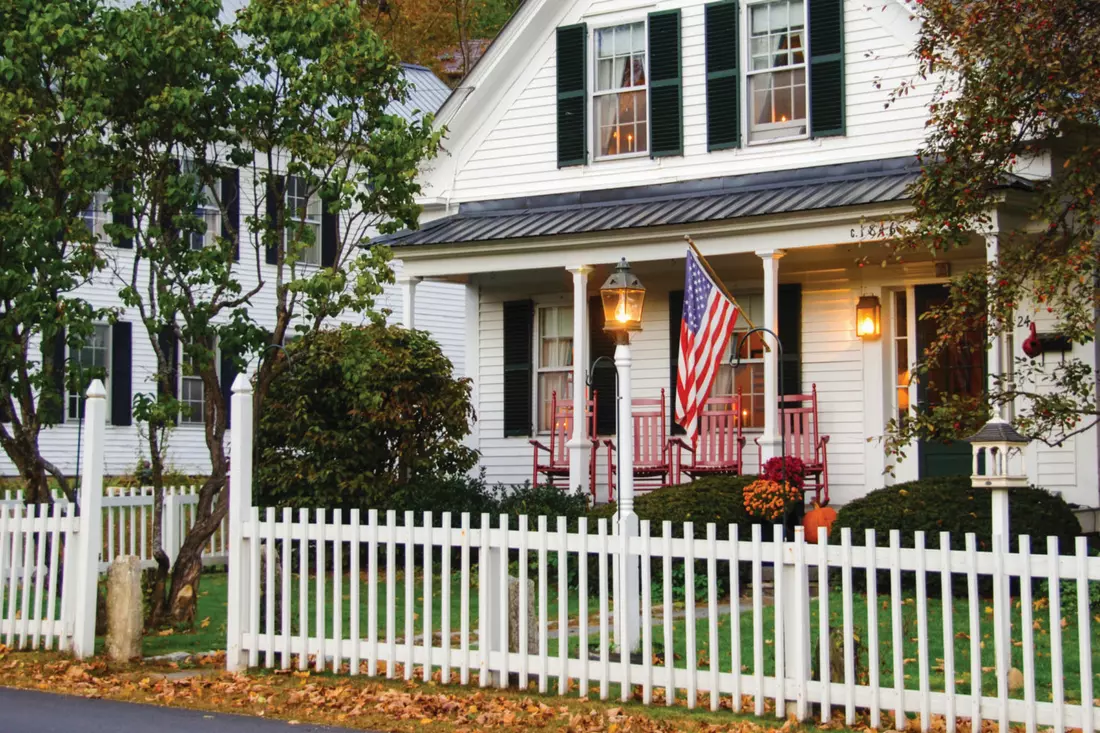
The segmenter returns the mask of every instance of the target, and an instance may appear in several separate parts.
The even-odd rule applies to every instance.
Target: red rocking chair
[[[743,473],[743,450],[746,440],[742,432],[743,419],[741,413],[742,398],[739,390],[737,396],[709,398],[700,416],[698,433],[689,445],[683,438],[674,438],[672,442],[677,446],[677,456],[675,478],[677,484],[681,483],[680,473],[685,473],[693,479],[699,476],[720,474],[737,475]],[[684,451],[690,455],[690,462],[684,463]]]
[[[633,399],[632,404],[632,414],[634,434],[634,477],[636,481],[636,488],[653,489],[667,486],[673,470],[671,443],[668,437],[667,428],[665,390],[661,389],[661,399]],[[615,442],[609,439],[604,441],[608,449],[608,475],[609,501],[614,500],[616,484]],[[644,483],[645,487],[637,486],[637,483]]]
[[[785,441],[785,455],[798,458],[802,461],[805,467],[805,491],[814,491],[818,504],[828,504],[829,490],[827,460],[827,445],[830,438],[819,434],[818,406],[815,383],[810,394],[792,395],[784,395],[780,397],[780,411],[782,435]]]
[[[572,489],[576,487],[568,487],[569,473],[569,455],[567,443],[572,438],[574,410],[572,401],[559,401],[555,390],[551,396],[551,413],[553,417],[548,445],[536,440],[528,441],[533,447],[533,485],[538,485],[540,474],[545,476],[545,482],[552,486]],[[596,393],[593,392],[587,403],[588,436],[592,447],[589,458],[589,481],[594,502],[596,494],[596,460],[599,441],[595,438],[596,414]]]

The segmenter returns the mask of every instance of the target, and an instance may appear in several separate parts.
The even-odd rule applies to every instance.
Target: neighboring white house
[[[82,350],[66,349],[54,356],[107,369],[109,423],[107,430],[105,470],[110,474],[130,473],[148,453],[129,410],[134,394],[156,392],[156,357],[135,309],[123,308],[117,324],[97,326],[95,336]],[[461,375],[464,368],[464,293],[462,287],[445,283],[427,283],[419,289],[415,310],[417,326],[432,333]],[[178,395],[185,404],[180,424],[173,429],[168,440],[168,466],[177,471],[199,473],[208,470],[209,462],[202,424],[202,382],[179,373]],[[43,455],[69,475],[77,470],[81,439],[79,415],[80,403],[76,395],[66,395],[64,423],[43,431],[39,441]],[[106,244],[107,269],[78,292],[96,307],[121,307],[118,291],[133,264],[133,250]],[[269,257],[250,246],[240,246],[240,266],[234,268],[247,291],[257,280],[257,262],[265,275],[265,287],[254,297],[254,317],[261,326],[274,325],[273,287],[275,268]],[[403,70],[412,87],[411,98],[393,110],[410,119],[421,114],[437,112],[451,90],[427,68],[405,64]],[[243,229],[245,216],[253,210],[252,187],[246,179],[249,170],[231,171],[221,183],[223,200],[236,202],[226,206],[229,216],[236,214]],[[400,284],[388,286],[375,305],[392,311],[390,321],[399,322],[405,317],[400,282],[402,266],[399,261],[392,263]],[[108,216],[105,193],[85,215],[89,226],[101,229]],[[207,232],[222,232],[221,213],[213,206],[206,214]],[[316,218],[318,230],[324,230],[323,215],[314,201],[294,203]],[[313,262],[324,266],[327,230],[320,233]],[[0,476],[17,473],[6,455],[0,453]],[[221,378],[223,390],[227,392],[232,380],[231,368],[222,365]],[[348,313],[338,321],[360,323],[363,317]],[[288,198],[295,193],[292,181],[287,187]],[[225,186],[235,186],[240,196],[234,196]]]
[[[609,353],[600,311],[589,303],[619,258],[628,257],[647,289],[643,329],[633,340],[635,397],[656,398],[674,382],[684,283],[685,234],[692,236],[755,323],[778,330],[786,348],[784,393],[818,391],[822,432],[829,435],[828,458],[832,498],[840,504],[893,481],[970,471],[968,445],[932,443],[913,448],[891,478],[878,438],[889,419],[915,408],[930,387],[956,392],[979,391],[987,377],[982,336],[925,386],[910,383],[909,370],[935,327],[919,315],[944,295],[948,275],[983,263],[997,233],[936,261],[920,254],[883,266],[890,221],[910,209],[905,192],[918,170],[915,157],[924,133],[931,81],[887,106],[892,88],[912,75],[915,24],[901,0],[868,4],[857,0],[528,0],[438,115],[448,129],[445,156],[423,174],[426,209],[421,230],[385,237],[412,277],[464,284],[467,319],[465,367],[477,390],[475,440],[490,481],[517,482],[532,479],[532,438],[548,433],[552,393],[569,396],[585,379],[594,356]],[[776,355],[753,344],[738,369],[724,367],[715,391],[745,394],[746,466],[753,472],[761,449],[766,457],[778,452]],[[1098,505],[1096,431],[1075,437],[1061,447],[1029,449],[1030,480],[1082,505]],[[881,302],[881,337],[862,340],[856,333],[856,301],[865,294]],[[614,383],[597,371],[601,436],[613,434]],[[1010,216],[1029,183],[1022,177],[1007,181],[1000,217]],[[569,451],[578,483],[587,485],[587,447],[577,442]],[[1061,167],[1054,153],[1027,170],[1035,178]],[[1092,360],[1092,347],[1072,346],[1073,353]],[[876,266],[858,267],[861,256]]]

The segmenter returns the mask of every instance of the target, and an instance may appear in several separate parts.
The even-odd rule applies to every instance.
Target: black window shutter
[[[738,147],[740,143],[740,100],[739,33],[738,27],[739,9],[737,0],[723,0],[705,5],[707,135],[709,151]]]
[[[528,436],[532,434],[533,346],[534,305],[530,300],[506,301],[503,307],[504,406],[504,436]]]
[[[221,236],[232,243],[233,251],[233,259],[236,261],[240,259],[240,242],[239,238],[240,220],[240,201],[239,168],[226,168],[222,170],[221,185],[221,195],[224,214],[221,223]]]
[[[109,380],[111,396],[111,425],[128,426],[132,424],[132,323],[120,321],[114,324],[111,329],[112,339]]]
[[[596,429],[598,435],[614,435],[616,431],[616,370],[613,364],[604,360],[591,373],[591,387],[596,393],[597,424]],[[601,356],[613,360],[616,344],[613,336],[604,330],[605,320],[601,296],[597,295],[589,298],[589,319],[590,353],[589,369]]]
[[[56,403],[52,398],[46,401],[44,409],[40,401],[40,411],[45,420],[52,423],[64,423],[66,412],[66,363],[67,349],[65,329],[62,329],[55,335],[52,346],[52,358],[51,375],[54,395],[56,399]]]
[[[333,203],[333,199],[322,197],[321,254],[321,267],[335,267],[339,238],[338,223],[340,214],[329,211],[329,206]]]
[[[683,435],[686,431],[675,420],[675,409],[678,375],[678,361],[683,314],[684,290],[677,290],[669,292],[669,330],[670,356],[669,421],[672,435]]]
[[[272,236],[271,232],[277,227],[278,202],[285,199],[285,177],[276,175],[271,177],[268,182],[266,201],[266,209],[269,244],[265,248],[265,260],[267,264],[278,264],[278,251],[282,248],[284,240],[284,233],[281,229]]]
[[[174,398],[178,397],[179,387],[179,345],[172,325],[168,324],[163,327],[158,335],[159,346],[168,361],[168,382],[170,386],[169,394]],[[158,395],[164,392],[158,380]]]
[[[786,395],[798,394],[802,393],[801,368],[801,331],[802,307],[801,284],[785,284],[778,287],[778,331],[783,347],[783,381],[781,385],[782,393]]]
[[[844,18],[842,0],[809,0],[810,114],[811,133],[813,137],[839,136],[845,134]]]
[[[650,139],[651,157],[683,155],[682,90],[680,11],[676,9],[649,13]]]
[[[115,198],[112,202],[112,222],[129,228],[133,228],[132,202],[128,201],[124,206]],[[113,184],[111,191],[127,195],[132,195],[132,182],[120,180]],[[118,248],[133,248],[134,241],[132,236],[121,236],[116,240]]]
[[[221,355],[220,366],[220,385],[226,411],[226,427],[231,427],[232,407],[232,386],[238,374],[237,366],[231,354],[223,352]]]
[[[557,132],[558,166],[562,167],[586,164],[588,158],[587,101],[587,26],[583,24],[559,27],[556,34],[557,76]]]

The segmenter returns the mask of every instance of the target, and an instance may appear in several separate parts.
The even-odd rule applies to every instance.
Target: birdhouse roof
[[[1028,444],[1030,440],[1015,430],[1011,424],[1001,419],[994,419],[989,421],[975,434],[967,439],[971,443],[1001,442],[1005,443]]]

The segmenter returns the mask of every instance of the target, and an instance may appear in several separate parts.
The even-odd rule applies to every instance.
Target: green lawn
[[[203,577],[199,600],[200,628],[193,632],[145,638],[145,654],[152,655],[175,651],[208,651],[225,647],[226,575],[212,574]],[[964,694],[970,692],[970,645],[967,600],[954,600],[955,687]],[[944,690],[942,607],[938,598],[927,602],[929,684],[932,691]],[[916,602],[908,595],[902,605],[902,629],[905,688],[917,690],[919,679]],[[1043,606],[1033,614],[1040,627],[1033,630],[1036,653],[1036,693],[1039,700],[1051,699],[1049,611]],[[1067,701],[1080,701],[1078,629],[1075,618],[1068,618],[1063,634],[1064,683]],[[980,600],[982,689],[987,695],[996,693],[996,683],[991,600]],[[879,596],[878,617],[880,687],[893,686],[893,644],[889,596]],[[852,600],[858,683],[867,684],[869,660],[866,596],[855,595]],[[731,615],[719,616],[718,668],[731,672],[732,646]],[[740,614],[742,672],[754,673],[752,620],[750,611]],[[774,674],[774,614],[772,606],[764,606],[764,674]],[[707,669],[715,655],[709,644],[709,626],[706,618],[696,622],[696,658],[700,668]],[[673,664],[687,668],[686,621],[678,618],[674,624]],[[1019,601],[1013,601],[1012,665],[1023,670]],[[404,638],[404,576],[396,580],[396,637]],[[571,621],[570,656],[578,655],[577,594],[571,590],[569,612]],[[433,590],[432,628],[437,632],[442,628],[442,594],[437,573]],[[451,577],[451,629],[458,631],[460,615],[459,577]],[[841,628],[842,595],[836,591],[830,594],[830,629]],[[1100,674],[1100,622],[1091,624],[1093,671]],[[811,599],[811,644],[815,661],[818,653],[818,601]],[[350,594],[346,575],[343,581],[343,638],[349,638]],[[360,588],[361,637],[368,636],[367,590],[365,583]],[[385,638],[385,584],[383,580],[378,586],[380,635]],[[470,590],[470,629],[477,634],[478,598],[476,586]],[[308,619],[311,632],[315,632],[315,579],[310,579]],[[292,629],[297,633],[298,577],[292,577]],[[664,648],[663,625],[658,617],[652,633],[656,649]],[[589,594],[590,625],[598,627],[598,600]],[[557,619],[557,599],[552,590],[548,603],[551,624]],[[422,580],[418,576],[415,587],[417,609],[422,605]],[[332,633],[331,603],[326,607],[326,633]],[[418,610],[415,624],[417,634],[423,633],[423,616]],[[587,641],[598,649],[599,633],[592,630]],[[326,599],[332,600],[331,576],[325,587]],[[558,641],[550,639],[550,655],[557,655]],[[660,603],[660,593],[654,593],[654,604]],[[1022,698],[1022,690],[1012,694]]]

